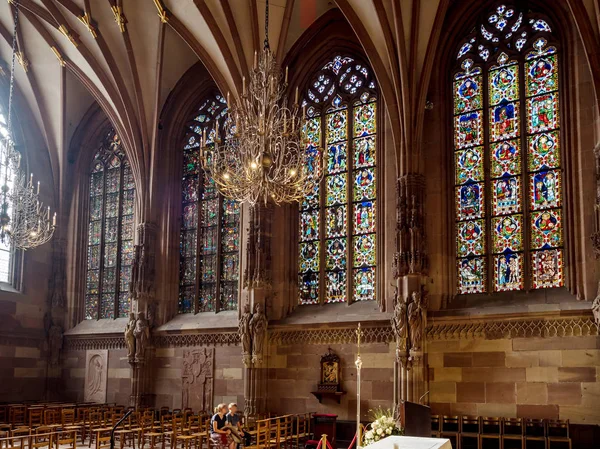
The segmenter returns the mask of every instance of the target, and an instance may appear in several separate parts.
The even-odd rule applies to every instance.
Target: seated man
[[[244,432],[241,425],[241,421],[240,417],[237,413],[238,409],[236,403],[230,403],[228,407],[229,411],[226,416],[227,422],[230,428],[235,429],[237,434],[244,442],[245,447],[251,445],[251,435]]]

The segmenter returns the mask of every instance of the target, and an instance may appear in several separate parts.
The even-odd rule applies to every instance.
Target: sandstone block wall
[[[267,400],[268,409],[274,413],[303,413],[307,412],[336,413],[339,420],[351,420],[356,418],[357,395],[356,368],[354,364],[356,356],[356,344],[299,344],[286,345],[270,345],[268,361]],[[378,407],[391,408],[393,400],[393,368],[395,348],[394,344],[374,343],[361,346],[361,356],[363,363],[361,374],[361,412],[363,419],[368,419],[370,410]],[[320,378],[320,359],[327,351],[329,347],[341,358],[341,370],[342,388],[346,393],[339,404],[330,398],[325,398],[321,404],[311,392],[316,391]]]
[[[428,343],[430,399],[434,413],[455,415],[460,414],[490,416],[568,419],[574,423],[587,424],[600,424],[600,336],[580,337],[521,338],[494,340],[473,339],[467,340],[434,341]]]

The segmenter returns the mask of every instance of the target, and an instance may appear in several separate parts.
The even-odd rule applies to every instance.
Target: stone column
[[[592,243],[596,259],[600,258],[600,143],[594,149],[596,172],[596,180],[597,186],[596,190],[595,211],[595,216],[594,231],[591,236]],[[596,325],[600,327],[600,283],[599,281],[597,295],[592,304],[592,309]]]
[[[244,287],[247,291],[246,303],[242,305],[244,312],[240,318],[240,336],[242,340],[242,354],[244,365],[244,378],[245,412],[249,417],[266,411],[266,364],[265,359],[268,340],[267,333],[269,301],[272,295],[271,272],[271,246],[273,206],[258,204],[250,208],[250,212],[246,253],[246,268],[244,274]]]
[[[131,384],[130,405],[135,407],[150,406],[152,401],[148,386],[150,363],[154,349],[152,346],[151,331],[156,322],[155,275],[156,228],[153,223],[140,223],[137,229],[137,243],[134,248],[134,256],[130,289],[132,302],[130,320],[125,330],[125,338],[128,348],[128,356],[131,367]]]
[[[396,241],[397,251],[394,258],[396,285],[395,306],[395,323],[404,323],[401,334],[395,328],[397,350],[396,361],[399,367],[396,379],[398,395],[396,401],[427,402],[420,399],[425,392],[427,376],[425,334],[427,307],[425,286],[428,264],[426,252],[423,208],[425,191],[425,179],[422,174],[410,173],[399,177],[397,187],[397,237]]]

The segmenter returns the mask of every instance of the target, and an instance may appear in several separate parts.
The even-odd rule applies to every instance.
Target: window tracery
[[[212,145],[216,137],[215,125],[218,120],[222,125],[227,119],[227,107],[225,99],[218,93],[213,93],[204,100],[192,120],[187,125],[183,157],[182,196],[182,222],[180,238],[180,276],[179,313],[194,313],[210,311],[236,310],[238,301],[240,218],[240,207],[237,202],[222,197],[218,192],[213,181],[201,167],[200,154],[200,142],[203,137],[208,146]],[[219,126],[220,132],[227,127]]]
[[[480,293],[559,287],[563,285],[563,251],[562,176],[560,151],[559,94],[559,52],[552,42],[552,28],[545,18],[529,12],[521,12],[511,6],[499,5],[476,27],[459,48],[457,56],[458,69],[452,80],[454,103],[454,140],[457,274],[459,293]]]
[[[314,155],[315,164],[308,165],[309,176],[321,177],[317,154],[324,148],[323,179],[300,205],[299,282],[299,304],[332,303],[375,299],[377,186],[376,182],[377,96],[376,85],[370,68],[349,56],[337,55],[310,79],[302,106],[306,109],[307,117],[302,130],[307,152]]]
[[[94,158],[89,179],[89,211],[85,311],[85,319],[95,319],[127,317],[130,311],[131,299],[129,288],[133,258],[135,184],[130,164],[121,144],[120,137],[111,129],[106,135]]]

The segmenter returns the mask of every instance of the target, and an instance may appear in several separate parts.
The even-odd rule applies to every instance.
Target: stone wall
[[[275,413],[302,413],[306,412],[335,413],[341,421],[355,419],[357,402],[356,391],[356,369],[354,364],[356,356],[356,344],[311,344],[299,343],[284,345],[270,344],[268,362],[267,401],[269,411]],[[391,408],[393,400],[393,368],[395,345],[386,343],[373,343],[363,345],[361,352],[363,367],[361,371],[361,410],[363,419],[368,419],[369,410],[379,407]],[[320,357],[326,353],[329,347],[341,358],[341,369],[342,389],[346,392],[339,405],[334,399],[324,398],[321,404],[311,392],[316,391],[320,378]]]
[[[39,347],[27,346],[15,342],[15,345],[0,345],[0,396],[3,402],[19,402],[25,400],[39,400],[43,398],[46,384],[47,364],[47,359]]]
[[[600,424],[600,336],[581,336],[577,337],[538,337],[490,340],[482,339],[463,339],[428,342],[429,360],[430,401],[434,413],[455,415],[460,414],[487,416],[520,417],[567,419],[574,423],[587,424]]]
[[[84,402],[86,374],[86,350],[69,350],[62,353],[62,377],[58,388],[53,393],[64,400],[79,402]],[[129,364],[127,358],[127,351],[124,349],[108,349],[108,364],[106,388],[106,403],[129,404],[129,397],[131,385]]]

